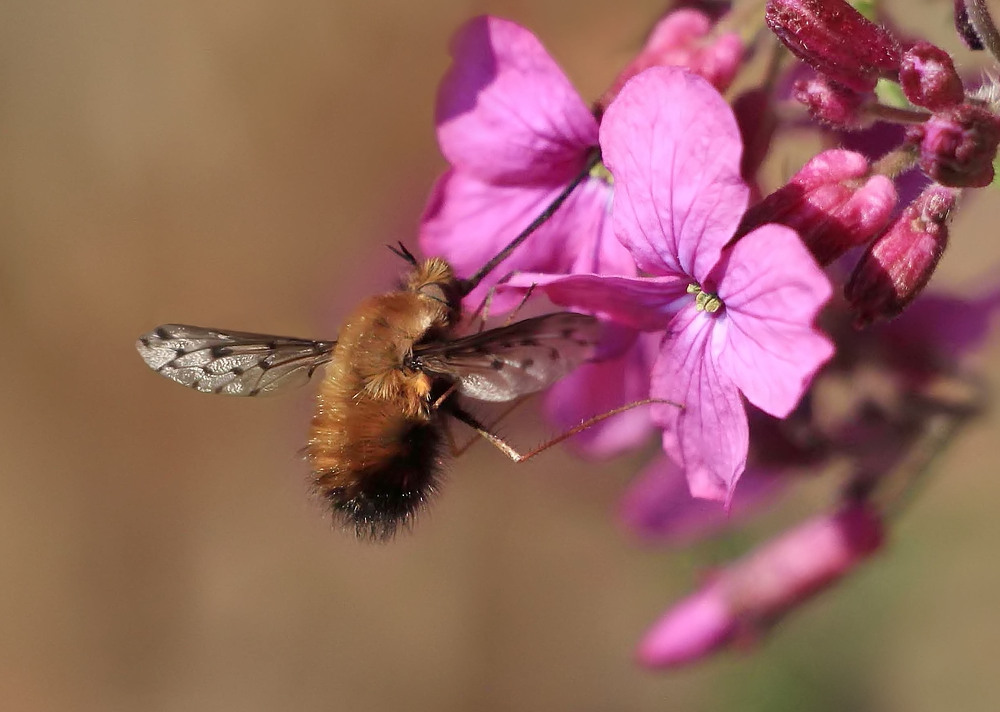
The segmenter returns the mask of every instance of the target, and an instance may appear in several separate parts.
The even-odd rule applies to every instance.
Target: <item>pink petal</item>
[[[692,498],[682,470],[666,456],[661,456],[643,469],[624,494],[619,512],[621,521],[646,542],[667,543],[680,546],[717,533],[735,524],[746,514],[757,509],[775,497],[788,480],[771,471],[750,467],[743,475],[733,497],[732,505],[728,511],[712,501]]]
[[[613,212],[616,234],[630,250],[641,268],[653,274],[686,274],[700,282],[717,262],[721,249],[731,239],[747,205],[748,189],[740,177],[741,137],[731,109],[708,81],[677,67],[658,67],[644,71],[629,81],[605,114],[600,128],[603,160],[616,179]]]
[[[561,187],[500,186],[480,181],[464,173],[451,170],[440,178],[431,195],[421,223],[420,244],[424,254],[444,257],[454,266],[460,277],[471,276],[538,216],[561,191]],[[558,273],[566,272],[582,255],[580,242],[587,242],[588,249],[595,250],[595,242],[607,220],[607,187],[599,181],[587,181],[576,190],[550,220],[538,229],[467,298],[467,304],[479,305],[491,285],[515,269]],[[515,306],[520,297],[498,294],[491,307],[492,313],[501,313]]]
[[[688,280],[678,277],[634,278],[596,275],[592,274],[560,275],[533,273],[519,273],[511,276],[508,281],[498,287],[498,293],[516,292],[523,293],[526,288],[534,286],[536,294],[545,294],[553,303],[594,314],[599,317],[642,331],[662,331],[669,322],[671,314],[683,305],[692,302],[686,291]]]
[[[545,409],[548,418],[563,432],[587,419],[626,404],[649,398],[651,368],[660,340],[656,335],[641,335],[622,356],[604,361],[585,364],[551,388],[546,398]],[[636,407],[611,417],[583,431],[569,441],[572,447],[585,456],[596,458],[609,458],[641,445],[654,430],[650,405]]]
[[[578,226],[573,234],[576,238],[576,254],[568,271],[570,274],[591,273],[606,275],[637,276],[637,268],[630,251],[619,241],[614,233],[611,215],[612,188],[600,180],[586,180],[574,192],[580,194],[575,202],[587,204],[588,217],[577,219]]]
[[[649,667],[674,667],[695,662],[722,649],[733,642],[753,639],[814,596],[841,581],[882,547],[885,536],[885,526],[876,512],[858,505],[847,505],[838,512],[817,517],[794,528],[713,574],[705,586],[673,606],[647,633],[639,649],[639,660]]]
[[[723,648],[732,641],[739,631],[739,621],[734,613],[722,587],[711,582],[703,588],[674,606],[652,626],[643,638],[637,652],[638,661],[648,668],[676,667],[699,660]]]
[[[738,241],[720,266],[724,273],[720,280],[718,295],[726,305],[719,321],[725,324],[726,342],[718,357],[720,366],[753,404],[775,417],[786,417],[797,404],[817,371],[834,354],[833,342],[812,326],[816,316],[831,294],[830,282],[794,232],[782,226],[766,224]]]
[[[677,313],[652,373],[651,396],[683,404],[683,409],[666,405],[654,407],[654,420],[664,428],[663,441],[664,449],[684,470],[692,496],[729,502],[736,483],[745,467],[749,443],[749,430],[746,412],[736,385],[712,356],[719,348],[723,330],[716,328],[714,316],[696,310],[693,305]]]
[[[597,145],[598,122],[565,75],[534,35],[515,23],[489,16],[481,16],[471,20],[458,31],[452,43],[453,62],[439,89],[436,113],[438,139],[442,151],[453,167],[470,172],[480,179],[504,183],[554,182],[569,178],[580,169],[590,148]]]

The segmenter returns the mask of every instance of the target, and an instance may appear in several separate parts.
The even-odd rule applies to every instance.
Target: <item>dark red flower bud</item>
[[[935,45],[920,41],[904,52],[898,76],[904,93],[913,104],[934,110],[941,109],[961,103],[964,98],[964,87],[949,54]]]
[[[993,182],[994,172],[993,164],[1000,141],[1000,118],[981,104],[968,102],[937,112],[923,124],[911,127],[907,130],[907,140],[920,147],[919,167],[930,177],[943,185],[955,187],[983,187]]]
[[[737,234],[743,234],[765,223],[780,223],[795,229],[821,265],[828,264],[851,248],[869,242],[887,223],[896,203],[896,192],[892,181],[883,175],[871,175],[868,160],[861,154],[844,150],[829,150],[816,155],[785,185],[748,210]]]
[[[971,50],[977,51],[984,49],[984,45],[981,39],[971,23],[964,0],[954,0],[954,18],[956,30],[966,46]]]
[[[856,267],[845,289],[845,295],[856,315],[855,326],[864,326],[879,318],[891,318],[901,313],[929,281],[947,244],[948,232],[947,224],[957,201],[958,191],[938,185],[932,185],[913,201],[880,238],[871,245]]]
[[[805,62],[837,83],[861,92],[872,91],[880,75],[894,76],[900,66],[900,51],[898,43],[888,31],[866,19],[844,0],[768,0],[765,17],[767,25],[790,50]]]
[[[808,80],[798,80],[793,87],[793,97],[806,106],[811,116],[821,122],[840,129],[862,129],[871,121],[866,119],[863,109],[875,96],[870,92],[862,93],[836,83],[823,76],[818,76]]]

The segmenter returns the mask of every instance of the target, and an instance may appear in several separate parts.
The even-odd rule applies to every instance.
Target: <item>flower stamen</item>
[[[696,310],[700,312],[715,313],[725,305],[717,295],[704,291],[698,284],[689,284],[686,289],[687,293],[696,295]]]
[[[601,181],[610,186],[614,186],[614,177],[602,161],[598,161],[590,170],[589,175],[590,177]]]

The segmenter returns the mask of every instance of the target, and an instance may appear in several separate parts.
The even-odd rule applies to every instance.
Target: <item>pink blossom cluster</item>
[[[917,296],[929,282],[949,240],[949,224],[963,195],[992,183],[1000,129],[995,98],[988,90],[969,91],[950,54],[929,42],[904,37],[856,12],[845,0],[770,0],[760,18],[677,9],[660,18],[640,51],[599,99],[588,105],[534,34],[513,22],[493,17],[474,18],[458,31],[437,102],[437,136],[450,168],[437,182],[423,217],[420,238],[424,252],[445,257],[463,278],[473,275],[572,185],[566,201],[466,298],[473,308],[488,296],[493,313],[514,310],[525,295],[596,316],[607,323],[606,359],[587,364],[549,390],[545,411],[564,430],[598,413],[647,398],[656,401],[588,428],[573,439],[580,454],[603,458],[642,446],[656,432],[663,449],[624,495],[621,518],[646,539],[677,543],[733,523],[806,474],[847,462],[851,474],[833,506],[719,572],[654,626],[640,648],[640,660],[653,667],[689,663],[766,628],[806,599],[844,577],[881,548],[891,522],[890,513],[913,470],[911,452],[926,444],[924,424],[944,417],[958,423],[979,411],[975,392],[959,403],[937,399],[931,385],[945,378],[967,383],[961,358],[984,340],[1000,289],[975,298]],[[807,160],[786,183],[764,196],[758,173],[772,136],[788,122],[788,106],[797,105],[830,147]],[[745,43],[765,25],[802,64],[793,69],[796,81],[776,72],[752,74],[752,58],[767,42]],[[958,30],[997,54],[988,31],[958,13]],[[874,369],[886,388],[866,390],[855,384]],[[848,404],[831,407],[828,392],[847,384]],[[895,86],[903,104],[887,104],[885,85]]]

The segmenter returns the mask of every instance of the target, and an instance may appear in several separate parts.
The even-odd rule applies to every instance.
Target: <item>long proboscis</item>
[[[543,224],[549,220],[572,193],[590,174],[592,170],[602,159],[599,148],[594,148],[588,156],[585,165],[566,187],[549,205],[541,214],[496,255],[486,263],[472,277],[458,281],[459,292],[464,297],[474,290],[485,277],[510,256],[512,252]]]

